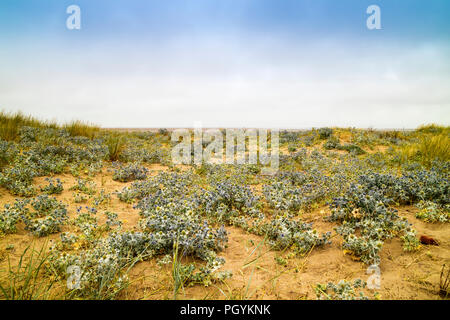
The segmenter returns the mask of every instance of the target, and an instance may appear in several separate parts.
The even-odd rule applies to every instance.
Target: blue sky
[[[206,127],[265,127],[298,128],[317,126],[391,127],[408,128],[431,122],[450,125],[450,2],[443,0],[420,1],[412,0],[367,1],[363,0],[153,0],[149,1],[101,0],[44,1],[1,0],[0,7],[0,108],[10,111],[20,110],[42,118],[52,118],[64,121],[75,119],[92,121],[106,127],[190,127],[199,122]],[[68,30],[65,25],[67,17],[66,8],[73,3],[81,7],[81,30]],[[368,30],[366,26],[366,8],[373,3],[381,8],[381,30]]]

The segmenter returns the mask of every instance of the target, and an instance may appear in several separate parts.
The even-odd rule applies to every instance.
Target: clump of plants
[[[316,230],[312,229],[312,224],[303,223],[302,221],[292,220],[289,215],[285,214],[286,215],[279,215],[270,222],[262,226],[262,233],[267,235],[270,240],[270,244],[277,249],[283,249],[290,247],[300,254],[306,253],[315,247],[322,247],[329,243],[330,245],[331,231],[324,234],[319,234]]]
[[[447,133],[440,133],[432,132],[435,134],[425,134],[420,136],[415,143],[407,144],[400,147],[397,151],[401,161],[404,162],[409,162],[416,161],[429,168],[432,167],[434,161],[439,161],[448,162],[450,159],[450,138],[447,130]]]
[[[111,230],[115,228],[115,227],[120,228],[122,225],[122,221],[118,220],[118,214],[113,212],[108,211],[104,212],[104,213],[107,218],[106,225],[107,230]]]
[[[450,212],[448,204],[443,208],[433,202],[429,201],[422,201],[417,204],[417,207],[421,210],[416,213],[416,218],[423,220],[426,222],[434,223],[438,222],[445,223],[450,221]]]
[[[330,128],[322,128],[318,129],[319,138],[322,140],[323,140],[327,139],[331,137],[333,133],[333,130]]]
[[[270,185],[264,186],[263,193],[271,208],[279,210],[288,210],[294,212],[296,212],[301,209],[309,209],[312,204],[320,201],[326,195],[326,190],[316,185],[311,183],[300,186],[294,186],[286,182],[275,182]]]
[[[321,202],[331,193],[334,186],[333,181],[319,170],[313,168],[306,172],[281,171],[270,184],[263,185],[263,193],[270,207],[277,210],[287,210],[293,212],[297,212],[301,210],[307,211],[311,209],[313,205]]]
[[[0,138],[0,168],[9,163],[13,161],[13,160],[16,156],[18,152],[17,145],[13,142],[11,142],[5,141]]]
[[[7,189],[14,195],[22,197],[31,197],[36,194],[36,190],[32,186],[33,179],[36,175],[36,171],[29,167],[25,164],[20,163],[16,163],[13,167],[8,167],[3,170],[0,174],[0,185]]]
[[[114,299],[121,291],[127,287],[129,283],[127,275],[128,271],[136,262],[147,259],[153,255],[149,245],[147,236],[143,233],[124,232],[126,233],[110,233],[107,238],[96,241],[94,245],[89,246],[85,249],[74,252],[70,252],[62,251],[55,246],[51,252],[49,267],[51,271],[64,280],[74,280],[71,282],[72,290],[68,291],[68,296],[73,298],[78,297],[93,299]]]
[[[64,189],[61,180],[58,178],[54,180],[55,179],[49,178],[45,178],[45,181],[49,182],[47,183],[49,184],[41,188],[41,191],[50,195],[53,194],[61,194]]]
[[[366,153],[361,147],[355,144],[347,144],[341,145],[339,141],[340,140],[333,136],[331,136],[323,145],[324,148],[328,150],[336,149],[337,150],[343,150],[349,152],[350,154],[357,155],[361,155]]]
[[[57,299],[53,294],[51,289],[56,286],[56,278],[47,275],[45,267],[49,260],[50,255],[48,251],[45,243],[39,250],[35,249],[35,244],[27,246],[19,258],[17,264],[12,263],[8,254],[8,260],[7,267],[3,270],[5,274],[0,278],[0,299],[5,300],[38,300]]]
[[[143,166],[138,164],[139,163],[129,163],[131,164],[118,165],[118,166],[114,171],[113,176],[113,180],[119,181],[122,182],[127,182],[135,180],[142,180],[146,179],[148,173],[148,169]]]
[[[69,189],[71,190],[76,191],[89,195],[94,195],[96,192],[95,186],[96,188],[96,186],[94,182],[83,179],[77,179],[77,183]]]
[[[197,197],[197,202],[209,217],[217,219],[219,221],[226,222],[230,222],[232,217],[240,216],[240,214],[263,218],[263,214],[258,209],[258,202],[259,198],[254,194],[248,186],[243,186],[230,181],[224,181],[222,182],[217,182],[213,184],[212,190],[204,191]]]
[[[97,195],[93,197],[93,202],[96,207],[101,206],[105,206],[109,204],[111,200],[111,194],[106,192],[103,188]]]
[[[383,242],[379,240],[375,240],[368,237],[358,237],[353,234],[344,237],[344,241],[342,247],[345,253],[349,253],[358,258],[367,265],[378,264],[380,263],[379,251],[380,251],[383,245]]]
[[[124,137],[119,135],[111,134],[110,134],[104,139],[104,143],[106,144],[108,151],[108,157],[110,161],[118,161],[122,154],[125,148],[125,144]]]
[[[363,291],[356,292],[357,289],[363,289],[367,286],[366,282],[360,279],[357,279],[353,282],[342,280],[337,283],[337,284],[330,282],[327,284],[317,284],[315,288],[316,295],[318,300],[369,300],[369,298],[365,295]]]
[[[65,205],[54,198],[51,198],[46,195],[41,195],[31,199],[17,199],[13,205],[6,204],[4,210],[0,214],[0,232],[7,234],[17,232],[16,224],[20,221],[23,221],[25,225],[25,229],[30,231],[36,236],[40,237],[59,232],[62,225],[67,221],[67,210]],[[30,210],[29,205],[31,201],[32,210]]]
[[[96,218],[97,210],[95,207],[90,207],[87,206],[83,207],[77,207],[77,216],[72,222],[83,234],[86,239],[89,240],[94,237],[98,227],[97,216]]]
[[[25,208],[29,201],[23,200],[16,200],[13,205],[9,204],[5,204],[3,211],[0,212],[0,233],[5,234],[10,234],[18,232],[16,226],[19,220],[21,215],[25,209]]]
[[[180,203],[171,202],[164,206],[159,206],[155,208],[147,207],[141,212],[143,218],[140,224],[143,230],[149,233],[152,241],[152,247],[158,252],[165,252],[172,249],[174,242],[177,242],[185,254],[192,254],[202,259],[206,259],[211,251],[219,251],[223,249],[228,240],[225,228],[213,229],[206,221],[202,221],[200,217],[192,210],[192,202],[183,201]]]
[[[83,194],[78,192],[74,192],[73,194],[72,192],[73,200],[76,203],[86,203],[88,201],[88,197],[87,196]]]
[[[68,219],[66,206],[61,202],[57,201],[55,198],[51,198],[46,195],[40,195],[32,200],[31,205],[34,211],[23,210],[21,217],[25,225],[25,229],[30,231],[36,236],[41,237],[61,231],[61,226],[66,223],[67,219]]]
[[[413,230],[407,220],[398,216],[396,210],[388,206],[393,203],[394,199],[387,196],[395,194],[399,199],[405,196],[397,189],[391,189],[386,179],[390,181],[391,177],[373,174],[360,176],[359,180],[360,184],[352,184],[343,197],[336,198],[330,203],[331,215],[327,218],[331,221],[341,221],[343,224],[335,230],[344,237],[343,248],[345,252],[350,254],[367,264],[377,264],[380,262],[379,251],[381,250],[384,240],[398,236],[404,240],[404,249],[407,251],[413,251],[418,249],[418,241]],[[355,235],[356,230],[359,230],[360,236]]]
[[[225,262],[224,258],[217,257],[213,251],[207,259],[206,265],[202,266],[196,273],[196,266],[192,263],[186,265],[181,262],[181,259],[184,254],[179,251],[178,243],[175,242],[172,257],[169,254],[159,261],[159,265],[168,264],[172,263],[172,275],[174,283],[174,298],[176,300],[179,290],[187,286],[191,286],[195,284],[201,284],[205,286],[209,286],[214,282],[223,281],[232,276],[231,271],[218,271]]]
[[[147,198],[151,199],[160,197],[164,193],[174,194],[186,192],[189,186],[192,182],[192,175],[189,173],[182,173],[184,174],[175,173],[161,172],[156,176],[145,180],[133,182],[130,186],[125,187],[117,193],[118,198],[122,201],[131,203],[135,200],[143,200]]]
[[[280,142],[281,144],[288,143],[293,143],[298,142],[299,138],[299,136],[298,132],[283,130],[280,134]]]
[[[417,237],[417,233],[414,229],[410,229],[406,231],[405,231],[404,235],[400,238],[403,240],[403,247],[404,251],[410,252],[417,251],[420,247],[420,242],[418,238]]]
[[[122,190],[116,193],[118,197],[121,201],[130,203],[137,199],[140,200],[148,196],[152,193],[160,189],[158,182],[153,179],[147,179],[149,180],[136,181],[131,184],[131,186],[124,187]]]
[[[123,150],[120,155],[119,160],[125,162],[142,162],[150,164],[160,163],[164,160],[165,154],[161,144],[154,145],[150,146],[146,144],[142,143],[143,144],[135,145],[134,143],[133,147],[129,147]]]
[[[334,136],[330,136],[323,145],[323,147],[327,150],[338,149],[341,147],[340,142],[338,138]]]

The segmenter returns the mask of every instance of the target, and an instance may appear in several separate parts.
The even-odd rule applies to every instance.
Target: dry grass
[[[96,126],[93,124],[83,122],[79,120],[76,120],[64,125],[63,128],[67,131],[68,131],[70,135],[75,136],[83,136],[87,137],[91,139],[95,137],[96,134],[100,131],[100,127]]]
[[[43,121],[31,116],[19,112],[15,113],[9,113],[4,111],[0,111],[0,138],[7,141],[12,141],[17,139],[20,127],[27,126],[41,128],[62,128],[68,131],[73,136],[84,136],[92,139],[100,129],[98,126],[88,123],[83,122],[78,120],[70,122],[61,126],[55,121]]]
[[[4,111],[0,111],[0,138],[4,140],[11,141],[16,139],[18,135],[20,127],[25,126],[44,128],[57,128],[58,126],[56,122],[52,121],[42,121],[34,117],[25,115],[20,112],[14,113],[9,113]]]
[[[435,159],[443,161],[450,161],[450,139],[448,135],[442,134],[434,136],[427,136],[423,137],[418,145],[418,151],[424,162],[429,165]]]
[[[434,160],[446,161],[450,161],[450,139],[449,135],[444,133],[443,133],[433,135],[431,134],[422,134],[419,138],[418,142],[410,144],[404,146],[399,149],[398,153],[402,161],[405,162],[412,160],[417,160],[426,166],[430,166]]]
[[[31,245],[26,248],[21,255],[17,266],[12,266],[8,255],[8,268],[2,276],[0,284],[0,299],[11,300],[45,300],[51,298],[51,289],[56,282],[56,278],[50,278],[50,279],[43,277],[45,264],[49,262],[49,255],[46,244],[37,250]]]
[[[117,161],[125,147],[125,140],[123,136],[119,134],[112,132],[110,133],[109,133],[104,142],[107,145],[109,153],[109,160],[113,161]]]
[[[420,133],[439,134],[450,134],[450,127],[446,127],[435,124],[432,124],[428,125],[423,125],[419,127],[416,131]]]
[[[446,269],[445,271],[446,265],[444,264],[441,271],[440,278],[440,288],[439,293],[441,297],[446,298],[447,298],[449,294],[450,276],[450,268],[447,268],[447,272]]]

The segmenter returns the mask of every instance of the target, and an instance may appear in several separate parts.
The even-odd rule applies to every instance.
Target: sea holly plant
[[[440,206],[434,202],[428,201],[420,201],[416,206],[421,210],[416,213],[416,218],[423,220],[426,222],[434,223],[438,222],[445,223],[450,221],[450,205]]]
[[[41,191],[48,194],[61,194],[64,189],[61,181],[58,177],[55,181],[51,178],[45,178],[45,182],[46,180],[48,183],[48,185],[41,188]]]
[[[67,210],[65,205],[54,198],[51,198],[46,195],[41,195],[32,199],[17,199],[13,205],[5,204],[5,209],[0,214],[0,231],[4,233],[13,233],[17,232],[16,225],[21,220],[25,225],[25,229],[29,231],[36,236],[41,237],[61,231],[61,226],[65,224],[67,220]],[[31,208],[28,206],[31,202]]]
[[[113,180],[119,181],[122,182],[127,182],[135,180],[142,180],[146,179],[148,173],[148,169],[143,166],[138,164],[139,163],[131,163],[129,164],[116,164],[117,167],[114,171],[113,176]]]
[[[135,181],[129,186],[125,187],[120,191],[116,193],[119,199],[124,202],[131,203],[136,200],[141,200],[151,194],[156,192],[161,189],[161,184],[158,178],[153,178],[155,179],[151,179],[139,181]]]
[[[119,221],[118,219],[118,215],[119,214],[107,211],[105,212],[104,213],[107,218],[106,225],[106,226],[108,230],[112,230],[115,226],[116,227],[120,228],[122,225],[122,221]]]
[[[153,256],[153,252],[149,245],[147,236],[142,233],[136,233],[126,232],[124,233],[112,233],[106,238],[98,240],[95,245],[84,250],[71,253],[60,251],[56,246],[51,253],[50,262],[48,267],[62,279],[69,280],[72,275],[68,271],[73,270],[75,267],[78,271],[77,287],[72,290],[67,294],[72,297],[81,297],[93,299],[114,299],[128,284],[127,270],[137,262],[149,258]]]
[[[81,206],[77,208],[77,214],[76,218],[71,223],[78,227],[85,237],[85,238],[89,240],[93,239],[98,228],[97,210],[95,207],[87,207],[89,206],[81,207]]]
[[[144,231],[150,233],[154,243],[154,247],[164,251],[171,250],[174,242],[178,240],[179,245],[183,252],[188,255],[192,254],[204,260],[208,257],[211,251],[219,251],[223,249],[228,240],[226,232],[224,228],[212,229],[206,221],[202,221],[198,215],[192,210],[189,202],[184,202],[178,203],[172,202],[164,206],[159,206],[155,208],[146,208],[140,213],[143,217],[140,224]]]
[[[316,295],[318,300],[369,300],[369,298],[365,295],[363,291],[356,292],[359,289],[363,289],[367,286],[366,282],[360,279],[356,279],[354,282],[343,280],[340,281],[336,284],[330,281],[327,285],[318,283],[315,288]]]
[[[77,179],[77,183],[69,189],[71,190],[80,192],[88,195],[92,195],[96,193],[96,189],[95,188],[96,186],[94,182],[93,181],[89,181],[85,179]]]
[[[263,185],[263,193],[270,207],[277,210],[288,210],[294,213],[300,210],[307,211],[311,208],[314,203],[320,202],[325,198],[328,193],[332,192],[333,182],[329,177],[319,170],[312,169],[307,172],[282,171],[278,173],[270,184]]]
[[[401,238],[403,241],[403,245],[404,251],[410,252],[415,251],[417,251],[420,247],[420,242],[418,238],[417,237],[417,233],[414,229],[410,228],[408,228],[404,233],[404,234]]]
[[[111,194],[107,193],[104,189],[102,189],[97,196],[93,197],[93,202],[95,207],[102,206],[106,206],[110,203],[111,199]]]
[[[262,226],[262,233],[266,234],[269,237],[271,246],[277,249],[283,249],[289,247],[291,247],[301,254],[307,252],[315,247],[322,247],[329,243],[330,245],[331,232],[320,234],[312,228],[312,224],[304,223],[299,220],[292,220],[288,214],[278,216],[270,222]]]
[[[72,194],[73,198],[73,200],[74,202],[80,204],[78,203],[83,203],[87,202],[88,198],[85,195],[81,193],[76,192]]]
[[[198,205],[205,211],[207,216],[218,219],[219,221],[226,222],[230,222],[232,217],[242,214],[252,216],[256,218],[262,218],[263,214],[260,212],[258,203],[259,199],[251,190],[248,186],[243,186],[231,181],[224,181],[222,182],[217,182],[212,186],[212,190],[205,190],[198,195],[196,199]]]
[[[4,209],[0,213],[0,233],[7,234],[17,233],[17,228],[16,226],[22,214],[28,212],[27,206],[30,200],[23,200],[17,199],[13,205],[7,204],[4,205]]]
[[[379,240],[374,240],[370,238],[366,237],[359,237],[353,234],[344,237],[344,241],[341,247],[344,249],[344,253],[349,253],[360,260],[368,265],[374,264],[378,265],[380,262],[379,252],[383,246],[383,242]]]
[[[14,195],[22,197],[31,197],[36,194],[36,190],[32,186],[33,179],[37,174],[35,170],[26,164],[19,162],[13,164],[13,167],[9,167],[4,169],[0,174],[0,185],[7,189]]]
[[[46,195],[41,195],[32,200],[31,204],[34,209],[34,211],[23,212],[21,217],[26,226],[25,229],[31,231],[36,236],[41,237],[61,231],[61,226],[65,224],[68,219],[66,205],[58,201],[54,198],[51,198]]]
[[[427,198],[426,193],[432,193],[436,196],[448,192],[430,184],[426,192],[418,190],[416,186],[410,185],[407,181],[415,179],[428,182],[430,178],[434,179],[432,174],[426,179],[420,172],[418,175],[410,174],[399,177],[374,173],[359,176],[359,183],[352,184],[343,196],[334,199],[330,204],[331,214],[327,219],[331,221],[339,221],[344,223],[335,230],[344,237],[343,249],[367,264],[378,264],[380,260],[379,253],[385,239],[399,237],[404,241],[404,251],[415,251],[420,247],[415,231],[411,228],[411,224],[404,218],[399,217],[396,210],[389,206],[394,203],[410,201],[414,199]],[[360,236],[354,235],[359,229]],[[431,188],[436,188],[434,192]]]

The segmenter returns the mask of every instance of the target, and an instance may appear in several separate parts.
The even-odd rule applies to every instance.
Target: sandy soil
[[[263,238],[245,232],[236,227],[226,227],[229,234],[228,247],[219,254],[227,260],[222,270],[232,270],[234,276],[223,283],[219,283],[206,287],[199,285],[188,287],[180,292],[178,298],[185,299],[315,299],[314,287],[317,283],[336,282],[342,279],[351,280],[358,278],[368,280],[367,266],[349,256],[344,254],[340,247],[342,239],[338,236],[333,237],[332,244],[322,249],[315,249],[309,254],[302,257],[294,256],[288,251],[283,252],[271,250]],[[383,299],[440,299],[438,295],[439,277],[443,263],[450,264],[450,224],[429,224],[415,218],[416,207],[399,207],[399,214],[408,218],[420,235],[432,236],[440,242],[440,246],[422,246],[418,252],[408,253],[403,251],[401,239],[386,240],[381,255],[381,287],[378,291]],[[130,271],[131,286],[121,295],[121,299],[168,299],[173,298],[171,272],[170,267],[158,267],[156,258],[139,263]],[[12,264],[16,263],[24,249],[31,243],[41,246],[49,239],[59,238],[58,234],[43,238],[31,236],[20,223],[18,233],[0,238],[0,268],[6,268],[6,255],[10,255]],[[122,222],[124,230],[137,230],[138,212],[132,205],[120,201],[116,195],[112,195],[110,203],[101,206],[98,215],[99,223],[103,223],[105,218],[100,214],[106,210],[117,213]],[[68,189],[76,183],[76,178],[68,174],[54,176],[63,180],[65,191],[55,197],[68,204],[70,219],[75,216],[76,208],[91,203],[81,204],[74,203],[72,192]],[[112,180],[112,173],[105,168],[102,173],[93,178],[98,190],[104,189],[108,194],[119,190],[132,183],[120,183]],[[314,222],[314,227],[320,231],[332,231],[335,224],[323,221],[323,217],[329,214],[328,207],[322,207],[302,216],[305,221]],[[14,201],[14,197],[9,194],[6,189],[0,188],[0,206]],[[148,165],[152,175],[167,168],[159,165]],[[35,183],[36,188],[46,184],[43,178],[36,178]],[[281,265],[274,259],[279,256],[287,261],[286,265]],[[71,226],[64,226],[63,231],[71,231]],[[11,250],[6,249],[11,243],[15,248]],[[366,294],[373,297],[373,292],[366,290]],[[201,261],[193,261],[199,265]]]

